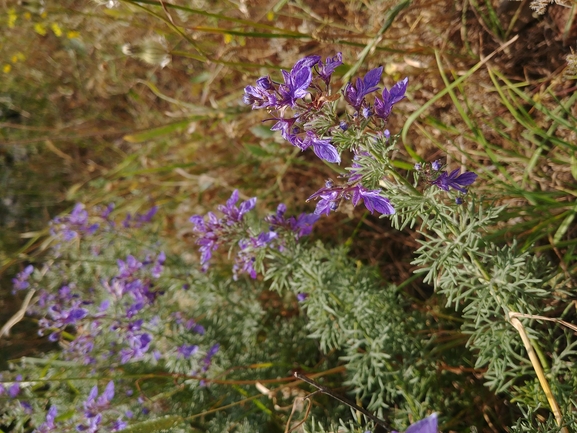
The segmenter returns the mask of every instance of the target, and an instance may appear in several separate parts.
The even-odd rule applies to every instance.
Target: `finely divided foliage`
[[[302,58],[288,71],[281,71],[282,82],[265,75],[245,88],[244,103],[269,111],[272,129],[301,151],[311,148],[316,156],[332,165],[351,160],[344,173],[309,196],[316,201],[315,213],[287,217],[287,207],[280,203],[274,213],[259,219],[256,197],[241,201],[237,190],[215,211],[189,217],[199,256],[185,262],[182,254],[172,254],[154,228],[154,218],[159,208],[119,218],[113,207],[89,209],[78,203],[70,214],[55,219],[51,226],[53,244],[43,263],[27,266],[13,278],[14,291],[36,290],[36,302],[28,311],[38,319],[39,333],[60,344],[60,350],[38,359],[23,359],[1,378],[0,397],[7,403],[3,423],[13,423],[15,432],[177,432],[194,430],[251,432],[291,429],[290,412],[309,415],[298,407],[305,393],[286,385],[292,368],[318,374],[331,385],[348,387],[360,403],[395,428],[411,433],[436,433],[438,420],[451,428],[467,412],[485,420],[506,401],[510,411],[524,416],[512,428],[522,432],[532,431],[536,419],[545,419],[540,431],[557,431],[562,422],[575,422],[574,401],[576,343],[573,333],[560,333],[534,320],[524,319],[541,362],[545,366],[564,419],[549,413],[538,381],[517,329],[508,321],[514,311],[531,318],[568,310],[572,304],[560,280],[555,280],[549,263],[514,244],[498,246],[487,237],[502,209],[468,193],[478,174],[448,168],[441,160],[404,162],[405,172],[391,160],[399,139],[386,128],[394,106],[403,100],[409,87],[406,77],[378,94],[384,67],[374,68],[336,92],[330,87],[336,70],[344,63],[341,52],[324,60],[318,54]],[[355,261],[344,246],[330,246],[307,240],[320,217],[334,212],[344,201],[364,205],[368,212],[390,217],[394,228],[418,227],[419,248],[412,264],[425,281],[417,295],[385,280],[375,269]],[[313,405],[303,431],[370,432],[375,426],[370,422],[354,423],[345,407],[325,400],[328,411]],[[232,271],[221,265],[221,251],[232,257]],[[467,381],[459,382],[454,375],[467,375]],[[345,376],[322,374],[333,369]]]

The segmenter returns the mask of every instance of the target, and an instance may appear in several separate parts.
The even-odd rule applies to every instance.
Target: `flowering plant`
[[[351,163],[338,178],[329,180],[308,199],[317,201],[314,213],[288,217],[285,204],[278,205],[275,213],[258,220],[255,197],[241,201],[238,190],[215,212],[190,216],[191,231],[199,250],[198,260],[181,253],[192,249],[180,240],[170,245],[154,230],[155,207],[144,213],[119,218],[113,206],[91,210],[78,203],[70,214],[56,218],[51,225],[52,245],[42,265],[27,265],[13,278],[14,290],[38,294],[28,311],[38,318],[39,333],[60,346],[60,351],[37,358],[23,358],[0,378],[0,397],[6,404],[1,421],[15,432],[180,432],[194,430],[246,432],[297,429],[306,420],[292,421],[295,412],[331,423],[345,418],[338,430],[358,433],[382,424],[411,432],[433,432],[448,419],[457,422],[463,413],[474,413],[483,421],[487,415],[472,395],[515,413],[517,431],[531,432],[533,420],[543,418],[542,401],[534,397],[537,386],[531,368],[538,369],[533,355],[529,364],[516,330],[524,329],[518,318],[537,318],[547,300],[570,309],[551,277],[549,263],[516,245],[496,245],[486,233],[504,208],[486,205],[474,193],[467,195],[478,175],[449,168],[440,161],[396,161],[398,136],[387,130],[393,107],[406,97],[408,82],[405,78],[378,94],[383,67],[375,68],[336,92],[331,88],[332,76],[343,61],[340,53],[323,61],[319,55],[302,58],[277,82],[267,75],[245,89],[245,102],[270,113],[274,130],[299,150],[311,150],[327,164]],[[350,258],[348,248],[305,241],[319,219],[337,209],[345,200],[390,218],[395,229],[419,226],[416,241],[420,244],[412,263],[423,282],[413,291],[406,290],[412,279],[395,287],[374,269]],[[325,401],[322,407],[312,407],[311,396],[295,385],[291,370],[301,370],[353,391],[362,414],[376,413],[361,425],[342,406]],[[540,354],[553,353],[550,377],[558,378],[556,390],[572,384],[575,338],[568,334],[532,342]],[[562,428],[561,409],[569,421],[574,420],[570,397],[558,404],[550,390],[546,397],[555,413],[547,419],[546,432]],[[219,248],[233,256],[232,274],[215,264]],[[311,421],[303,426],[305,432],[337,430]],[[466,382],[455,381],[454,374],[465,375],[472,371]],[[543,327],[534,331],[547,336]]]
[[[343,64],[341,52],[323,62],[320,56],[314,55],[299,59],[289,72],[282,70],[283,83],[274,82],[268,75],[258,79],[255,86],[245,87],[244,102],[252,105],[253,109],[266,109],[272,116],[275,123],[270,130],[280,131],[282,137],[292,145],[304,151],[311,147],[316,155],[326,162],[340,164],[344,150],[352,152],[352,165],[346,168],[347,174],[340,176],[342,182],[337,184],[331,180],[326,181],[325,186],[310,196],[308,200],[318,200],[315,215],[328,214],[337,209],[342,202],[350,200],[355,207],[362,201],[369,212],[377,212],[383,215],[395,214],[395,207],[383,193],[380,184],[384,178],[392,176],[406,188],[417,192],[394,168],[390,156],[395,150],[398,136],[392,136],[387,126],[393,107],[406,97],[408,78],[399,81],[389,89],[385,88],[371,102],[368,97],[379,90],[383,67],[372,69],[365,76],[345,85],[341,92],[334,93],[331,87],[331,77],[337,67]],[[465,186],[471,185],[478,175],[468,172],[457,177],[458,169],[448,175],[437,170],[427,171],[428,185],[434,185],[446,191],[451,187],[466,195]],[[340,109],[339,102],[345,102],[344,111]]]

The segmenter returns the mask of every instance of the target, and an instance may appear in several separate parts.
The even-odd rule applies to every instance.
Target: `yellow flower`
[[[16,20],[17,20],[18,16],[14,8],[10,8],[8,11],[8,27],[10,28],[14,28]]]
[[[51,28],[56,37],[61,37],[63,33],[61,28],[60,27],[57,23],[52,23],[51,26]]]
[[[80,37],[80,33],[77,31],[68,31],[66,35],[68,39],[76,39]]]
[[[25,57],[21,52],[19,52],[15,54],[11,57],[11,62],[14,64],[18,62],[18,61],[22,61],[26,58]]]
[[[229,44],[233,39],[232,35],[228,34],[225,34],[224,37],[224,42],[225,44]]]
[[[44,24],[40,23],[36,23],[35,25],[34,23],[34,28],[35,32],[42,36],[45,36],[47,32],[45,27]]]
[[[5,64],[3,67],[3,72],[7,74],[8,73],[11,71],[12,67],[10,64]]]

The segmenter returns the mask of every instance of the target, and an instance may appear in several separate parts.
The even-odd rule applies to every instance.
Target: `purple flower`
[[[322,139],[317,136],[313,131],[306,131],[306,137],[303,141],[303,150],[311,146],[312,146],[315,154],[320,158],[328,162],[335,163],[340,163],[341,161],[340,156],[337,150],[331,143],[329,139]]]
[[[112,431],[119,431],[123,430],[128,426],[127,422],[123,420],[119,417],[116,421],[113,422],[112,427]]]
[[[20,383],[22,380],[22,375],[17,375],[16,380],[8,389],[8,396],[11,398],[16,398],[19,394],[21,390],[19,381]]]
[[[278,100],[274,86],[270,77],[266,76],[264,77],[260,77],[256,82],[256,86],[246,86],[244,90],[243,102],[248,105],[252,105],[252,109],[259,109],[269,107],[273,107],[277,105]]]
[[[197,345],[188,345],[184,344],[184,345],[178,347],[177,352],[185,358],[189,358],[197,352],[199,348]]]
[[[196,244],[200,245],[201,260],[202,270],[204,273],[208,268],[208,263],[212,256],[212,251],[216,250],[226,239],[230,232],[232,226],[235,226],[242,222],[244,215],[255,207],[256,201],[256,196],[250,199],[241,203],[239,207],[235,206],[239,197],[238,190],[235,190],[225,205],[218,206],[218,209],[224,214],[224,218],[218,219],[212,212],[208,212],[206,220],[203,216],[197,215],[192,216],[189,220],[194,225],[193,230],[198,237]]]
[[[106,208],[101,214],[101,218],[105,219],[109,219],[108,218],[114,209],[115,208],[115,204],[113,203],[109,203]]]
[[[69,241],[75,238],[79,237],[80,233],[92,234],[98,229],[99,225],[97,224],[88,225],[88,213],[85,209],[83,204],[77,203],[70,214],[65,216],[55,218],[52,222],[51,232],[53,235],[61,237],[64,241]]]
[[[326,83],[327,87],[329,85],[332,74],[338,66],[342,65],[342,55],[339,51],[334,57],[327,57],[325,63],[319,62],[317,70],[318,70],[318,74],[322,80]]]
[[[13,293],[19,290],[26,290],[29,286],[28,280],[34,269],[32,265],[28,265],[25,269],[16,275],[16,278],[12,279],[13,287]]]
[[[45,422],[38,427],[33,433],[47,433],[55,431],[56,427],[54,423],[57,414],[57,410],[56,406],[52,405],[51,406],[47,413]]]
[[[94,341],[95,335],[78,335],[70,344],[66,350],[69,359],[71,358],[76,360],[80,360],[85,365],[93,364],[96,361],[94,357],[90,356],[94,347]],[[96,330],[95,334],[97,335],[101,332],[97,331]]]
[[[337,209],[340,202],[342,198],[338,191],[333,191],[329,190],[320,193],[319,195],[320,199],[315,209],[314,214],[319,215],[329,215],[331,211],[335,211]],[[314,195],[307,199],[310,200]]]
[[[309,93],[307,90],[312,80],[312,72],[311,67],[320,61],[320,56],[315,55],[313,56],[308,56],[298,61],[294,66],[290,72],[281,71],[285,82],[279,86],[279,93],[281,97],[280,106],[290,106],[294,108],[296,105],[296,100],[305,96]]]
[[[303,68],[311,68],[319,63],[321,59],[321,56],[317,55],[311,55],[298,60],[293,67],[292,70],[293,71]]]
[[[88,419],[88,425],[81,424],[76,427],[77,430],[82,432],[91,433],[97,433],[99,429],[99,425],[102,419],[102,415],[101,414],[97,414],[97,415]]]
[[[238,190],[234,190],[231,196],[227,201],[225,205],[220,205],[216,208],[226,216],[225,221],[226,225],[232,225],[241,221],[242,221],[244,215],[255,207],[256,201],[256,197],[250,198],[249,200],[242,202],[239,208],[236,207],[236,204],[239,198]]]
[[[396,83],[390,91],[384,88],[382,94],[382,99],[377,97],[374,104],[375,108],[375,114],[382,119],[387,120],[392,110],[393,106],[404,98],[406,91],[408,83],[408,77]]]
[[[146,352],[149,348],[150,343],[152,340],[152,336],[147,333],[129,333],[127,336],[128,340],[129,348],[125,348],[120,351],[121,363],[124,364],[131,360],[137,360],[143,357]]]
[[[298,293],[296,296],[297,300],[300,302],[301,302],[305,301],[308,297],[308,293]]]
[[[203,372],[206,372],[210,366],[212,362],[212,359],[220,349],[220,344],[216,343],[208,350],[203,360],[204,365],[202,369]]]
[[[255,250],[267,247],[270,243],[278,237],[277,233],[273,231],[261,232],[257,237],[251,237],[248,239],[241,239],[238,243],[240,250],[237,255],[233,267],[233,279],[236,281],[238,277],[238,273],[241,272],[247,273],[254,279],[256,279],[257,275],[256,269],[253,267],[256,261],[255,254]]]
[[[256,260],[252,252],[248,250],[249,244],[246,240],[240,240],[239,243],[240,250],[235,258],[235,262],[233,266],[233,279],[236,281],[238,278],[238,274],[241,272],[249,274],[252,279],[257,279],[257,273],[254,267]]]
[[[439,160],[435,160],[431,165],[432,169],[436,171],[439,171],[441,169],[442,165],[441,161]]]
[[[143,215],[137,214],[135,217],[139,223],[146,223],[150,222],[158,210],[158,208],[155,204],[147,213]]]
[[[118,259],[117,262],[119,269],[118,278],[124,279],[132,277],[140,268],[142,268],[143,264],[137,260],[134,256],[128,255],[125,263],[123,260]]]
[[[378,84],[381,78],[383,67],[381,66],[368,72],[363,79],[357,78],[356,83],[354,84],[348,82],[343,91],[344,96],[346,101],[355,108],[359,110],[363,102],[366,95],[378,90]]]
[[[286,206],[282,203],[277,206],[276,214],[267,216],[264,220],[271,225],[271,231],[278,227],[282,227],[295,233],[297,239],[309,235],[312,231],[314,223],[320,218],[319,215],[303,213],[296,218],[295,217],[285,218],[284,214],[286,213]]]
[[[98,389],[97,384],[92,388],[87,399],[83,404],[85,410],[84,414],[86,418],[92,418],[96,417],[99,413],[106,409],[110,406],[110,402],[114,396],[115,392],[114,387],[114,381],[109,381],[103,393],[98,397]]]
[[[88,315],[88,311],[84,308],[79,307],[80,301],[76,300],[69,308],[62,308],[63,306],[59,304],[54,304],[47,308],[50,319],[44,318],[39,321],[40,333],[46,330],[63,329],[67,326],[75,324],[78,321],[84,318]],[[49,338],[52,341],[57,341],[60,336],[60,332],[53,332]]]
[[[33,409],[30,403],[24,401],[20,401],[20,404],[26,414],[30,415],[33,413]]]
[[[292,217],[288,220],[291,224],[291,230],[296,233],[298,239],[304,236],[308,235],[312,232],[313,226],[318,220],[321,217],[318,215],[305,213],[301,213],[297,218]]]
[[[163,270],[163,266],[166,259],[166,256],[164,252],[160,252],[156,259],[154,266],[151,271],[151,274],[153,278],[159,278]]]
[[[368,190],[361,186],[354,189],[353,194],[352,202],[355,207],[362,198],[366,208],[372,213],[376,210],[378,212],[384,215],[391,215],[395,213],[395,208],[391,205],[389,200],[381,196],[379,190]]]
[[[326,186],[315,193],[307,199],[307,201],[321,197],[315,210],[316,215],[328,214],[332,211],[336,210],[342,200],[347,200],[352,199],[352,203],[355,207],[362,199],[367,209],[372,213],[376,211],[384,215],[390,215],[395,213],[394,207],[390,204],[389,200],[381,196],[379,190],[368,190],[359,183],[352,186],[347,185],[341,186],[334,186],[331,181],[327,181]]]
[[[428,417],[413,424],[407,429],[405,433],[437,433],[437,425],[438,423],[437,419],[437,415],[438,414],[434,413]],[[396,431],[392,431],[392,433],[399,433]]]
[[[445,191],[449,191],[450,187],[465,194],[468,191],[463,187],[471,185],[475,181],[478,176],[472,172],[466,172],[459,175],[459,169],[456,169],[450,173],[445,172],[441,173],[438,178],[431,183],[437,186]]]
[[[297,117],[285,119],[286,118],[278,118],[270,119],[278,121],[271,128],[272,131],[280,131],[283,138],[288,141],[295,146],[297,145],[296,135],[300,131],[299,128],[294,126],[295,122],[299,119]]]
[[[371,108],[366,106],[361,109],[361,114],[363,118],[367,119],[373,114]]]

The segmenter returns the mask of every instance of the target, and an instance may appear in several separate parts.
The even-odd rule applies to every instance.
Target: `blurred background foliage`
[[[336,175],[330,167],[318,164],[310,154],[299,154],[261,123],[267,116],[242,104],[243,88],[264,74],[279,79],[279,67],[289,69],[296,60],[311,53],[329,57],[341,50],[345,62],[333,79],[350,79],[349,68],[359,73],[382,64],[385,68],[384,84],[388,86],[408,75],[408,95],[388,124],[391,131],[404,131],[399,155],[431,161],[442,157],[452,166],[461,165],[481,175],[475,189],[496,204],[507,204],[490,236],[497,245],[516,239],[523,249],[546,257],[572,283],[576,262],[575,222],[577,185],[576,81],[565,60],[575,46],[577,5],[550,5],[541,16],[534,15],[527,0],[417,0],[400,2],[388,0],[267,0],[92,0],[2,0],[0,4],[0,266],[3,277],[0,322],[4,323],[21,302],[10,295],[9,278],[26,264],[40,260],[48,221],[80,200],[90,206],[108,203],[113,197],[122,210],[136,212],[159,205],[163,237],[174,240],[171,252],[189,257],[196,254],[187,217],[208,211],[238,188],[242,198],[258,195],[260,209],[269,209],[282,200],[295,212],[313,209],[304,200],[328,178]],[[409,229],[394,231],[386,220],[363,214],[361,210],[345,209],[319,221],[314,235],[330,245],[348,244],[351,256],[377,267],[390,283],[403,284],[410,292],[425,299],[431,288],[412,277],[411,261],[421,235]],[[22,344],[26,338],[33,339],[25,320],[0,347],[11,358],[42,350],[41,342]],[[458,367],[475,382],[477,373]],[[566,320],[577,319],[574,310],[564,313]]]

